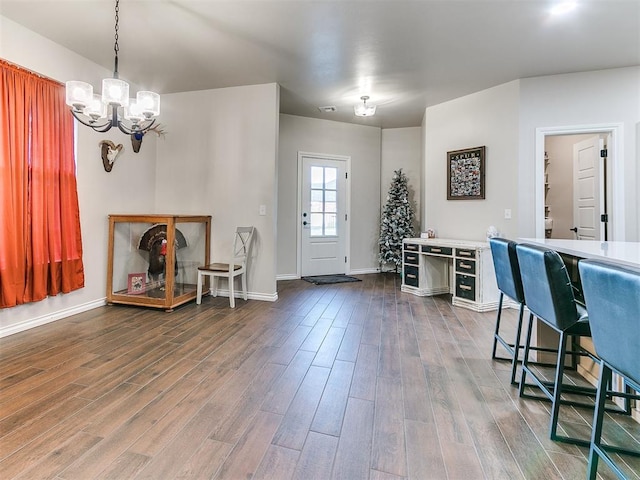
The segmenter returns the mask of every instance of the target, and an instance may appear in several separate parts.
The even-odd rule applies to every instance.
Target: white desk
[[[548,239],[534,238],[520,238],[519,242],[532,244],[545,247],[574,257],[606,260],[634,267],[640,267],[640,242],[606,242],[581,240]]]
[[[410,238],[403,241],[403,254],[402,291],[420,296],[428,296],[448,293],[452,293],[452,304],[480,312],[488,311],[497,309],[499,294],[496,283],[493,263],[488,242],[479,242],[449,239],[438,239]]]

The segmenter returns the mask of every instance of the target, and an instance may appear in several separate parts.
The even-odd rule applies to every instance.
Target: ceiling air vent
[[[317,108],[322,112],[328,113],[337,111],[337,107],[335,106],[322,106]]]

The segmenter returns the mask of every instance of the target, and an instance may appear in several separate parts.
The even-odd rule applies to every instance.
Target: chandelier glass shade
[[[356,116],[364,117],[371,116],[375,115],[376,109],[376,105],[367,105],[367,100],[369,100],[369,96],[362,96],[361,99],[363,102],[362,104],[358,104],[354,106],[354,112]]]
[[[118,56],[119,0],[115,2],[115,17],[114,72],[112,78],[102,79],[102,95],[94,94],[92,84],[75,80],[66,82],[66,104],[70,106],[72,115],[81,123],[99,132],[105,132],[116,126],[124,134],[144,133],[151,128],[160,112],[160,95],[150,91],[138,91],[135,98],[129,98],[129,86],[127,82],[119,79],[118,70]]]

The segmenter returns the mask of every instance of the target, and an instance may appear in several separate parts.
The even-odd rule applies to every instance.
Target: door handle
[[[303,221],[303,226],[306,226],[307,224],[307,222],[305,221]]]
[[[574,227],[569,230],[572,231],[576,233],[577,233],[578,229],[577,227]]]

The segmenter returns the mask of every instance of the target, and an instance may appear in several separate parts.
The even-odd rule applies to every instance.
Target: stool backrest
[[[597,260],[582,260],[578,265],[588,312],[594,346],[598,356],[620,373],[640,386],[640,361],[637,356],[640,349],[640,269],[628,267]]]
[[[529,310],[539,318],[559,330],[563,331],[575,324],[579,319],[571,282],[564,263],[558,253],[552,250],[530,244],[518,244],[516,248],[526,304]]]
[[[517,257],[516,248],[517,243],[506,239],[496,237],[489,239],[498,289],[506,295],[519,303],[523,303],[525,299],[523,289],[520,269]]]

